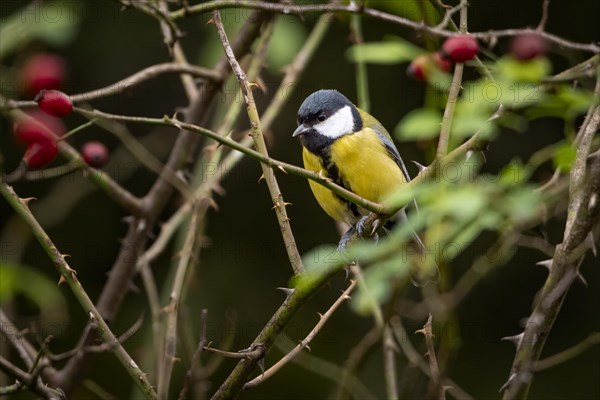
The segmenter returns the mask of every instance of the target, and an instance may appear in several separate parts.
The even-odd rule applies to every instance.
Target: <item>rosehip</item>
[[[407,69],[407,74],[413,78],[421,81],[426,80],[429,69],[429,65],[430,61],[428,55],[423,54],[418,56],[414,58]]]
[[[81,149],[81,153],[85,162],[89,165],[95,168],[100,168],[105,165],[108,161],[109,154],[108,150],[104,144],[100,142],[96,141],[91,141],[84,144]]]
[[[538,34],[534,33],[526,33],[524,34],[513,38],[510,44],[510,51],[516,59],[523,61],[529,60],[544,54],[548,49],[548,44],[544,38]]]
[[[67,129],[61,120],[50,116],[38,110],[33,110],[26,113],[27,115],[17,120],[13,127],[13,132],[16,139],[21,142],[28,145],[34,142],[45,140],[56,140],[56,138],[63,135]]]
[[[445,41],[442,47],[441,53],[442,57],[457,63],[464,62],[473,59],[478,52],[479,48],[476,39],[467,35],[460,35],[458,36],[452,36]]]
[[[451,68],[453,63],[449,60],[444,58],[440,53],[441,52],[437,52],[433,54],[433,59],[439,69],[445,72],[448,72]]]
[[[73,106],[69,97],[63,92],[56,90],[41,90],[35,98],[35,101],[39,104],[40,109],[50,115],[57,117],[63,117],[67,115],[72,111]]]
[[[27,92],[34,94],[43,89],[58,89],[64,81],[66,73],[66,66],[64,60],[60,57],[56,55],[45,53],[31,56],[26,62],[23,68],[22,77],[23,83]]]
[[[29,169],[35,169],[40,168],[45,166],[54,160],[58,152],[58,149],[55,141],[46,139],[47,140],[42,140],[31,143],[28,147],[23,158]]]

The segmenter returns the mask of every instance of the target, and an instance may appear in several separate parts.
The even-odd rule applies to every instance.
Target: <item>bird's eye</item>
[[[320,122],[326,121],[325,120],[326,118],[324,114],[320,114],[317,116],[317,120]]]

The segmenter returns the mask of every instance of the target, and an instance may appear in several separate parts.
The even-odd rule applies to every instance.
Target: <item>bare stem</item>
[[[76,277],[76,271],[69,266],[64,257],[56,247],[30,211],[27,204],[31,199],[22,199],[18,197],[13,188],[2,182],[0,185],[0,192],[3,196],[27,224],[46,252],[54,264],[61,276],[61,280],[67,283],[83,309],[98,326],[100,335],[105,343],[116,343],[113,349],[114,354],[129,374],[136,385],[137,385],[146,399],[156,399],[156,393],[147,379],[145,374],[137,365],[118,341],[100,314]]]
[[[359,7],[352,3],[347,5],[339,4],[319,4],[295,5],[281,4],[250,0],[214,0],[173,11],[170,15],[175,20],[194,14],[208,12],[215,10],[227,8],[248,8],[288,14],[301,15],[311,12],[334,12],[359,13],[378,19],[411,28],[417,31],[422,31],[443,37],[456,36],[456,32],[433,26],[429,26],[406,18],[365,7]],[[543,31],[538,33],[547,40],[560,46],[566,48],[594,53],[600,53],[600,46],[594,43],[587,44],[570,41]],[[522,29],[489,30],[487,31],[470,33],[474,38],[485,40],[516,36],[537,31],[528,28]]]
[[[218,31],[223,46],[231,67],[238,80],[243,93],[244,100],[247,106],[247,111],[250,122],[252,134],[255,146],[259,153],[268,158],[268,151],[264,139],[259,116],[254,99],[251,86],[247,79],[246,75],[240,66],[234,54],[228,39],[218,11],[214,11],[212,17]],[[260,164],[271,196],[276,214],[282,234],[289,260],[296,275],[300,274],[304,269],[301,258],[298,251],[288,218],[286,208],[287,204],[284,200],[277,181],[271,168],[264,164]]]
[[[262,374],[248,382],[243,386],[243,390],[248,390],[258,385],[271,377],[276,373],[301,352],[305,348],[306,348],[326,323],[331,316],[342,303],[350,298],[349,295],[357,284],[353,279],[348,287],[342,294],[324,314],[319,314],[319,321],[317,324],[301,342],[292,350],[271,367]]]

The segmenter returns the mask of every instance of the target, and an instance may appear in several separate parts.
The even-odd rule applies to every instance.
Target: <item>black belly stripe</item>
[[[333,144],[334,140],[318,134],[314,131],[308,133],[301,137],[301,141],[304,147],[319,158],[321,164],[324,168],[327,174],[327,177],[340,186],[352,192],[352,189],[344,181],[340,175],[339,170],[335,164],[331,160],[331,145]],[[350,211],[355,217],[359,217],[360,215],[357,205],[332,192],[341,202],[347,206]],[[308,135],[312,135],[308,141]]]
[[[327,153],[325,158],[321,158],[321,163],[325,166],[327,173],[328,177],[334,181],[338,185],[352,192],[352,189],[344,181],[340,175],[339,170],[335,164],[331,162],[330,155],[331,154]],[[333,193],[341,202],[347,206],[355,217],[359,217],[360,215],[357,205],[347,200],[335,193]]]

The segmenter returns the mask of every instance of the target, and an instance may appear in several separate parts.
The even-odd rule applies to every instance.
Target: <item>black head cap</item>
[[[358,111],[354,105],[342,94],[336,90],[330,89],[325,89],[314,92],[306,98],[300,107],[298,113],[298,117],[299,123],[304,123],[308,125],[312,125],[318,122],[319,117],[328,118],[338,110],[349,105],[355,118],[355,129],[362,129],[362,123]]]

